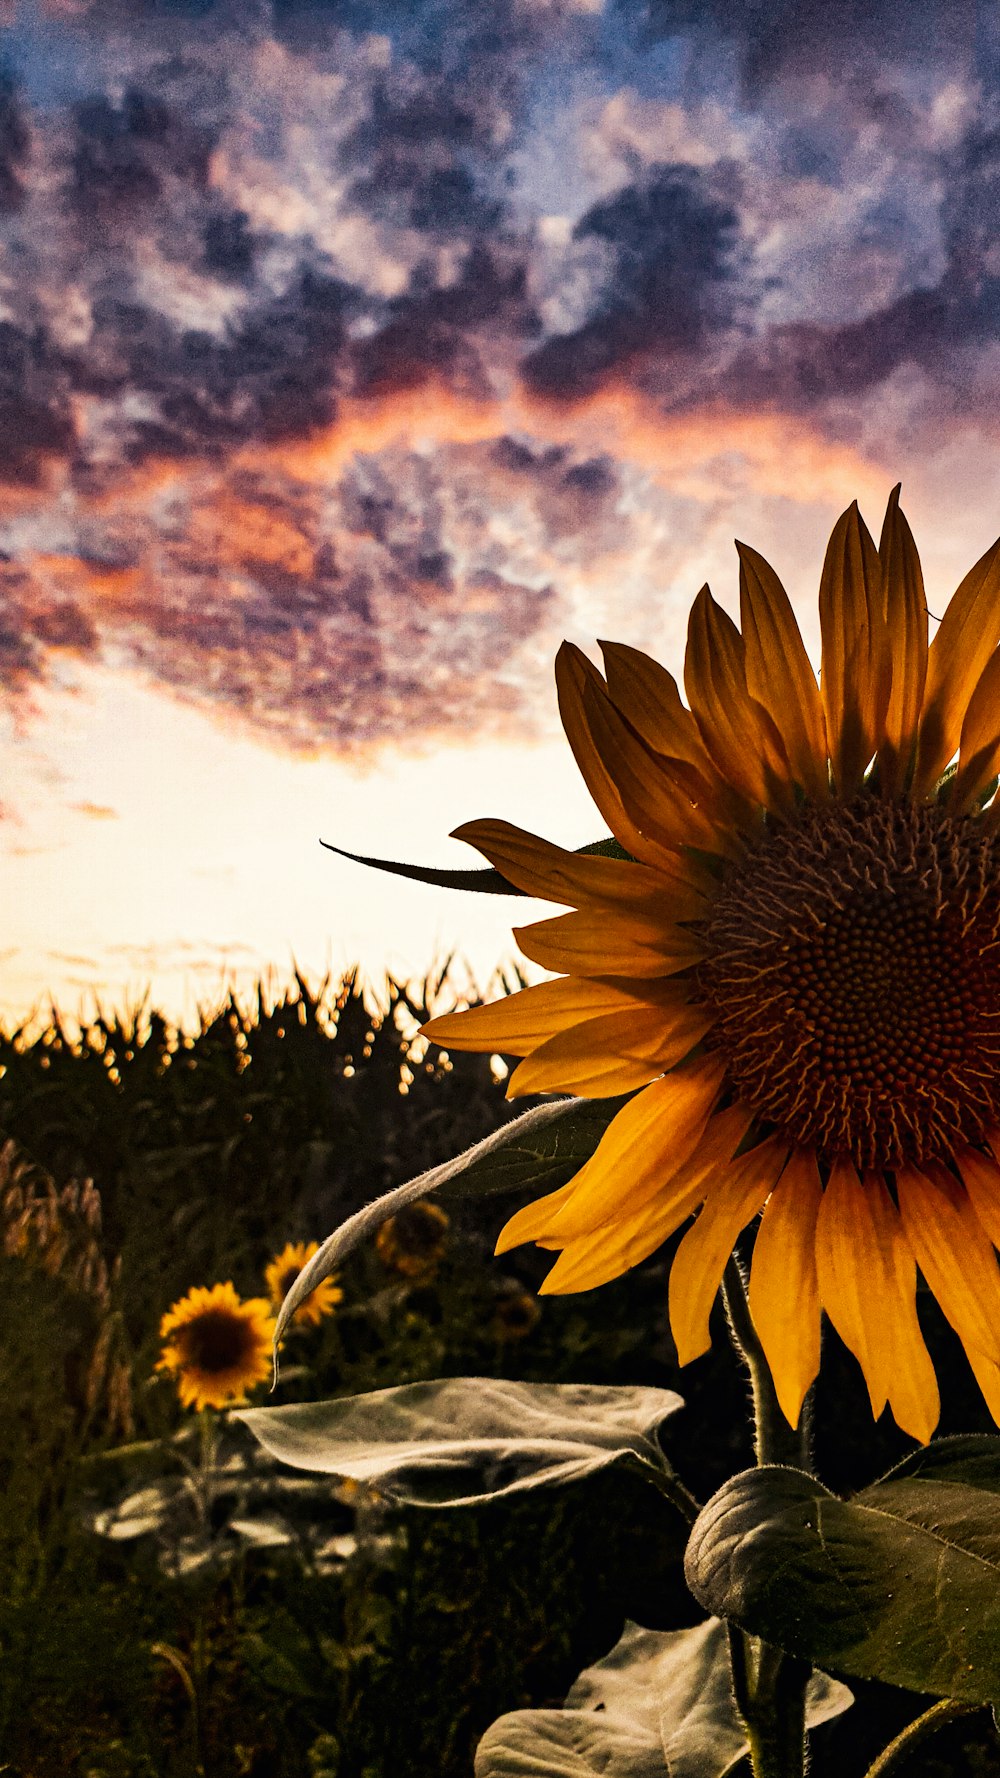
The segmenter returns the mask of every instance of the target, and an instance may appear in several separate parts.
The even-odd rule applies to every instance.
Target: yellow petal
[[[767,1203],[755,1241],[749,1286],[749,1309],[766,1356],[782,1411],[792,1426],[797,1426],[804,1397],[820,1369],[821,1321],[815,1254],[815,1229],[823,1191],[814,1151],[805,1147],[793,1150],[784,1170]]]
[[[920,723],[914,790],[918,795],[930,790],[955,753],[969,700],[991,654],[1000,641],[1000,539],[987,550],[962,581],[948,605],[929,650],[927,677]]]
[[[566,977],[526,988],[492,1004],[450,1013],[430,1020],[421,1027],[422,1035],[451,1049],[525,1055],[575,1023],[630,1004],[628,991],[603,982]]]
[[[706,873],[695,863],[673,852],[655,867],[599,855],[573,853],[503,821],[484,819],[462,824],[452,835],[476,847],[507,879],[529,895],[574,907],[597,905],[641,907],[669,905],[674,919],[697,918],[706,912],[704,889],[712,887]]]
[[[928,621],[922,571],[914,539],[898,503],[900,488],[898,484],[889,497],[878,551],[882,566],[883,605],[892,660],[892,680],[885,722],[885,739],[879,753],[881,783],[890,794],[904,791],[916,748],[917,731],[927,672],[928,646]]]
[[[1000,1426],[1000,1365],[990,1361],[970,1347],[966,1347],[966,1355],[978,1385],[995,1422]]]
[[[619,790],[625,809],[642,833],[669,851],[692,845],[719,852],[729,837],[718,829],[722,813],[709,785],[685,763],[667,759],[649,749],[613,704],[597,674],[583,686],[583,702],[593,742]]]
[[[949,790],[948,813],[957,814],[965,812],[1000,769],[1000,648],[989,658],[971,695],[961,729],[958,768]]]
[[[995,1247],[1000,1247],[1000,1169],[994,1159],[975,1150],[966,1149],[958,1157],[959,1170],[978,1220]]]
[[[735,1160],[714,1180],[698,1217],[681,1242],[671,1268],[668,1297],[670,1323],[680,1364],[686,1364],[710,1349],[709,1317],[726,1265],[741,1231],[760,1209],[778,1179],[788,1153],[787,1143],[772,1137]]]
[[[630,1214],[619,1215],[589,1233],[568,1242],[540,1289],[543,1294],[560,1294],[591,1289],[612,1280],[644,1260],[672,1235],[703,1201],[719,1169],[727,1163],[745,1136],[753,1117],[745,1106],[738,1104],[712,1117],[694,1156],[668,1179],[659,1191]]]
[[[974,1210],[968,1192],[944,1169],[927,1162],[922,1170],[909,1166],[896,1173],[899,1206],[907,1239],[925,1279],[968,1352],[975,1350],[993,1363],[1000,1363],[1000,1275],[994,1250]]]
[[[505,1224],[496,1242],[495,1253],[500,1255],[531,1240],[545,1246],[553,1216],[568,1203],[575,1187],[575,1179],[548,1194],[521,1207]]]
[[[620,976],[642,978],[664,977],[686,969],[705,953],[695,937],[680,927],[660,927],[625,916],[613,916],[607,911],[590,909],[568,913],[515,929],[513,934],[523,954],[543,968],[588,977]]]
[[[513,1073],[507,1088],[508,1099],[526,1093],[561,1091],[585,1097],[611,1096],[640,1088],[684,1059],[714,1023],[714,1015],[706,1006],[679,1002],[672,1008],[638,1002],[582,1022],[553,1036],[532,1052]]]
[[[654,864],[673,855],[679,849],[671,836],[665,842],[644,832],[626,808],[615,778],[592,735],[590,712],[583,697],[587,686],[600,677],[593,665],[573,644],[563,643],[557,655],[555,667],[560,716],[577,765],[595,803],[612,834],[635,859]]]
[[[762,555],[747,546],[737,542],[740,564],[741,623],[744,641],[746,683],[749,694],[768,712],[781,734],[793,778],[816,800],[828,796],[829,788],[825,726],[819,688],[788,597],[778,577]]]
[[[817,1276],[822,1304],[842,1340],[862,1367],[874,1417],[879,1418],[888,1400],[890,1358],[885,1343],[878,1292],[884,1281],[888,1268],[875,1225],[867,1193],[850,1161],[843,1157],[834,1162],[817,1218],[816,1243]]]
[[[657,1193],[697,1150],[725,1077],[725,1065],[717,1056],[706,1056],[677,1069],[648,1086],[617,1113],[589,1160],[575,1177],[573,1196],[552,1221],[551,1232],[561,1246],[614,1218],[630,1215]]]
[[[603,641],[599,643],[604,657],[608,691],[612,701],[649,747],[667,757],[688,762],[711,783],[716,775],[692,712],[684,706],[675,679],[664,667],[640,651],[622,644]]]
[[[884,1269],[871,1293],[874,1317],[884,1334],[889,1356],[887,1372],[889,1405],[899,1428],[923,1443],[928,1443],[940,1418],[940,1400],[936,1376],[919,1324],[916,1307],[916,1265],[897,1210],[881,1177],[869,1175],[864,1181],[876,1239],[876,1248]]]
[[[821,692],[835,786],[840,794],[850,797],[860,788],[867,765],[884,738],[884,725],[891,684],[891,669],[882,604],[882,571],[879,556],[855,503],[839,519],[830,538],[822,572],[819,601],[822,642]]]
[[[781,800],[778,787],[789,782],[789,768],[778,731],[765,709],[750,696],[746,681],[743,640],[732,621],[715,601],[706,586],[701,589],[691,610],[685,659],[685,687],[705,745],[726,781],[734,786],[753,808],[772,807]]]

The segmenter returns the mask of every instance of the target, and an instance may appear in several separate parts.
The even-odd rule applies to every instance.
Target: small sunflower
[[[506,1344],[516,1342],[530,1335],[538,1323],[541,1313],[537,1300],[532,1294],[518,1287],[504,1292],[497,1300],[492,1317],[491,1330],[493,1336],[499,1343]]]
[[[876,1417],[888,1403],[900,1427],[925,1442],[939,1420],[939,1388],[916,1314],[917,1267],[959,1336],[995,1421],[1000,1417],[1000,960],[1000,542],[962,580],[930,645],[921,565],[894,489],[877,549],[854,503],[835,525],[818,591],[823,668],[817,685],[787,595],[771,566],[739,543],[741,630],[702,588],[691,611],[684,675],[687,705],[665,668],[627,645],[602,643],[605,675],[568,643],[556,660],[561,716],[580,770],[616,842],[611,855],[575,855],[497,819],[457,829],[517,888],[573,910],[516,932],[523,953],[558,976],[492,1005],[432,1020],[423,1031],[448,1047],[521,1055],[509,1093],[634,1094],[613,1119],[594,1154],[568,1184],[518,1211],[500,1234],[499,1253],[528,1240],[559,1253],[542,1291],[585,1291],[620,1276],[696,1214],[674,1257],[668,1294],[672,1328],[682,1364],[708,1350],[710,1309],[737,1237],[760,1213],[749,1280],[750,1307],[786,1417],[795,1425],[819,1362],[822,1310],[861,1364]]]
[[[248,1391],[271,1375],[271,1354],[275,1325],[270,1306],[264,1299],[241,1300],[230,1281],[207,1288],[196,1287],[174,1304],[161,1320],[160,1337],[164,1343],[155,1368],[174,1375],[182,1405],[196,1409],[227,1407],[243,1401]]]
[[[450,1218],[442,1208],[426,1200],[418,1200],[406,1206],[382,1224],[376,1237],[376,1248],[380,1258],[387,1268],[409,1278],[425,1278],[432,1273],[444,1253]]]
[[[277,1311],[303,1268],[318,1250],[318,1241],[290,1243],[274,1257],[265,1270],[265,1279],[272,1307]],[[338,1282],[338,1274],[334,1273],[320,1283],[292,1315],[292,1324],[316,1326],[343,1301],[344,1293]]]

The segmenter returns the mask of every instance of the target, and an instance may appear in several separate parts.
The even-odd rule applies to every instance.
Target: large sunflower
[[[568,643],[556,663],[561,717],[582,775],[623,856],[576,855],[501,821],[479,820],[456,830],[522,891],[574,909],[515,932],[527,957],[559,976],[494,1004],[430,1021],[424,1032],[447,1047],[521,1055],[509,1093],[635,1094],[615,1116],[593,1156],[567,1185],[518,1211],[501,1233],[498,1252],[530,1239],[559,1255],[541,1289],[557,1293],[591,1289],[634,1267],[698,1211],[675,1253],[669,1288],[670,1320],[682,1364],[708,1349],[710,1309],[739,1232],[758,1216],[748,1297],[784,1413],[794,1425],[819,1364],[822,1309],[862,1366],[875,1415],[888,1403],[900,1427],[926,1442],[939,1419],[938,1385],[916,1314],[917,1266],[961,1339],[995,1421],[1000,1416],[1000,970],[1000,798],[992,800],[1000,752],[1000,542],[963,579],[930,646],[920,561],[894,490],[877,550],[854,504],[832,531],[819,591],[823,673],[817,685],[784,588],[761,555],[739,544],[742,633],[703,587],[691,612],[684,672],[687,707],[668,671],[631,647],[602,643],[605,676]]]
[[[174,1375],[182,1405],[197,1409],[220,1408],[242,1402],[250,1389],[271,1375],[272,1347],[275,1325],[269,1303],[263,1299],[241,1299],[230,1281],[207,1288],[195,1287],[173,1305],[161,1320],[160,1335],[163,1345],[155,1368]]]

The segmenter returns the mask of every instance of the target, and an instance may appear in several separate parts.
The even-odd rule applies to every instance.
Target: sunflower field
[[[186,1035],[149,1010],[99,1019],[71,1038],[54,1012],[39,1034],[0,1033],[4,1324],[0,1650],[0,1771],[23,1778],[470,1778],[479,1738],[504,1713],[560,1706],[579,1670],[607,1655],[628,1621],[654,1632],[685,1628],[698,1616],[681,1574],[687,1528],[637,1476],[596,1472],[558,1493],[518,1492],[455,1512],[394,1504],[376,1488],[286,1469],[198,1389],[192,1336],[213,1312],[223,1332],[261,1330],[315,1240],[373,1198],[498,1130],[511,1116],[497,1057],[446,1053],[415,1034],[428,1012],[458,999],[442,970],[417,993],[388,982],[376,1013],[357,979],[227,1003]],[[226,1352],[254,1404],[306,1403],[462,1376],[480,1377],[484,1394],[551,1383],[677,1390],[685,1402],[662,1435],[703,1499],[749,1462],[745,1383],[725,1338],[681,1373],[666,1314],[671,1242],[626,1278],[585,1296],[537,1298],[546,1265],[532,1249],[491,1257],[510,1199],[418,1201],[361,1244],[283,1338],[279,1386],[272,1396],[252,1338]],[[886,1417],[873,1426],[859,1369],[832,1333],[815,1409],[817,1457],[831,1487],[858,1487],[910,1448]],[[874,1682],[851,1682],[859,1703],[814,1733],[813,1770],[820,1775],[859,1770],[914,1712],[916,1699]],[[999,1769],[989,1717],[969,1715],[943,1729],[911,1758],[913,1774],[987,1774]],[[960,1345],[930,1301],[927,1320],[947,1402],[944,1431],[989,1426]]]

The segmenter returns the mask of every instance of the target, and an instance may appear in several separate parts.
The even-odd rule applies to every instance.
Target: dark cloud
[[[22,208],[25,196],[25,179],[31,155],[31,134],[27,114],[12,73],[8,70],[0,68],[0,213],[16,212]]]
[[[671,165],[652,167],[640,184],[631,184],[587,211],[573,230],[576,240],[594,239],[606,244],[613,254],[613,267],[600,305],[584,324],[570,333],[551,337],[528,356],[522,369],[530,389],[547,396],[572,397],[587,393],[607,375],[649,352],[666,353],[690,351],[701,345],[710,329],[728,319],[734,293],[733,272],[739,234],[739,216],[731,201],[713,193],[709,184],[691,166]]]
[[[38,487],[44,483],[46,467],[52,459],[68,455],[75,445],[75,429],[70,400],[70,381],[45,329],[41,325],[30,331],[0,320],[0,481]]]
[[[99,94],[77,105],[75,112],[76,141],[71,160],[70,198],[79,215],[103,227],[121,220],[138,228],[148,223],[148,211],[160,199],[165,179],[172,176],[198,188],[205,188],[214,136],[208,128],[176,114],[160,95],[129,86],[118,104]]]
[[[835,82],[863,65],[870,73],[874,58],[882,68],[893,62],[911,62],[940,68],[980,53],[995,30],[984,9],[972,0],[957,0],[945,7],[923,0],[901,8],[894,0],[648,0],[644,24],[651,38],[694,37],[714,50],[722,40],[737,51],[745,98],[756,104],[762,101],[770,85],[788,75],[810,77],[820,71]],[[632,0],[625,0],[624,13],[635,16]]]
[[[814,411],[826,403],[861,396],[903,368],[918,369],[944,392],[960,392],[968,413],[992,409],[997,395],[990,376],[984,379],[980,359],[983,349],[1000,340],[1000,130],[975,131],[963,141],[946,168],[940,215],[945,267],[935,285],[910,290],[852,323],[839,326],[802,322],[772,329],[761,341],[736,356],[725,381],[741,401],[766,401],[773,406]]]
[[[105,298],[94,305],[95,336],[75,364],[77,386],[105,396],[139,390],[155,408],[157,417],[136,419],[128,427],[124,449],[132,463],[151,456],[189,457],[201,453],[210,454],[255,440],[267,443],[304,435],[331,422],[336,412],[336,388],[341,375],[350,293],[341,281],[306,267],[284,295],[250,311],[221,337],[195,330],[179,330],[160,313],[142,305]]]
[[[477,339],[488,328],[495,344],[499,337],[535,332],[538,323],[528,298],[527,269],[523,252],[477,241],[465,254],[458,276],[444,286],[434,283],[426,268],[418,268],[404,296],[388,305],[387,318],[376,331],[356,344],[353,356],[355,387],[369,396],[417,386],[433,377],[461,390],[485,392],[489,386]]]
[[[262,243],[250,226],[246,211],[236,210],[210,215],[203,228],[203,249],[201,263],[204,269],[227,282],[245,284],[252,282],[257,266],[257,259]]]

